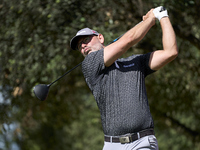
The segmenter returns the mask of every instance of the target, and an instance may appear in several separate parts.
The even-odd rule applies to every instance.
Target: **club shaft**
[[[54,81],[52,83],[48,84],[49,87],[63,77],[75,69],[82,64],[82,62],[80,63],[68,71],[64,74]]]

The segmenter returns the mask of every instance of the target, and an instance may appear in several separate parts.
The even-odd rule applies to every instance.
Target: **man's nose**
[[[82,42],[81,47],[82,49],[88,45],[84,43],[83,44]]]

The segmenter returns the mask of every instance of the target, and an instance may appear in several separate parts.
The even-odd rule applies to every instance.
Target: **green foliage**
[[[115,1],[97,0],[5,0],[0,2],[0,70],[1,74],[0,89],[3,98],[0,102],[0,140],[0,150],[3,142],[4,144],[4,149],[11,149],[11,144],[16,144],[19,148],[24,150],[65,149],[81,150],[102,149],[103,145],[103,135],[101,127],[100,115],[94,99],[85,83],[80,67],[75,70],[51,87],[47,100],[43,102],[38,101],[31,90],[37,84],[48,84],[82,61],[83,57],[79,52],[70,50],[69,44],[71,39],[80,28],[89,27],[98,31],[104,35],[107,44],[141,21],[143,15],[150,9],[160,5],[164,5],[168,9],[170,18],[176,33],[179,50],[179,55],[176,60],[147,78],[146,82],[148,95],[152,114],[155,121],[155,127],[160,149],[169,149],[173,150],[186,149],[199,149],[200,131],[199,123],[200,119],[200,113],[199,109],[200,103],[200,95],[199,91],[200,87],[200,55],[199,26],[200,22],[198,13],[200,2],[196,0],[185,1],[166,0],[144,1],[122,0]],[[145,38],[128,52],[123,56],[128,56],[134,53],[144,53],[160,49],[162,49],[161,40],[162,35],[158,21],[155,26],[151,29]],[[15,128],[7,129],[7,125],[11,126],[15,124]]]

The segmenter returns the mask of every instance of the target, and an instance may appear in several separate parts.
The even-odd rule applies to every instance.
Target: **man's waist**
[[[116,136],[110,136],[106,135],[104,136],[105,142],[122,143],[120,144],[130,143],[139,139],[146,136],[153,135],[154,135],[154,129],[152,128],[148,128],[150,129],[146,129],[135,133],[129,133],[124,135]]]

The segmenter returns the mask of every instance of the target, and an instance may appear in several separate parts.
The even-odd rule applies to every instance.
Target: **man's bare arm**
[[[120,57],[131,47],[135,44],[139,42],[147,33],[151,27],[155,24],[155,19],[156,19],[153,13],[153,9],[152,9],[144,16],[143,17],[143,22],[142,22],[131,29],[124,34],[119,40],[112,44],[105,47],[104,50],[104,63],[106,67],[110,66],[111,65]]]
[[[161,19],[160,22],[162,30],[163,36],[162,35],[163,50],[158,50],[152,53],[149,63],[150,68],[153,70],[157,70],[161,68],[176,58],[178,54],[178,50],[177,46],[175,33],[172,26],[169,18],[167,17],[165,17]]]

